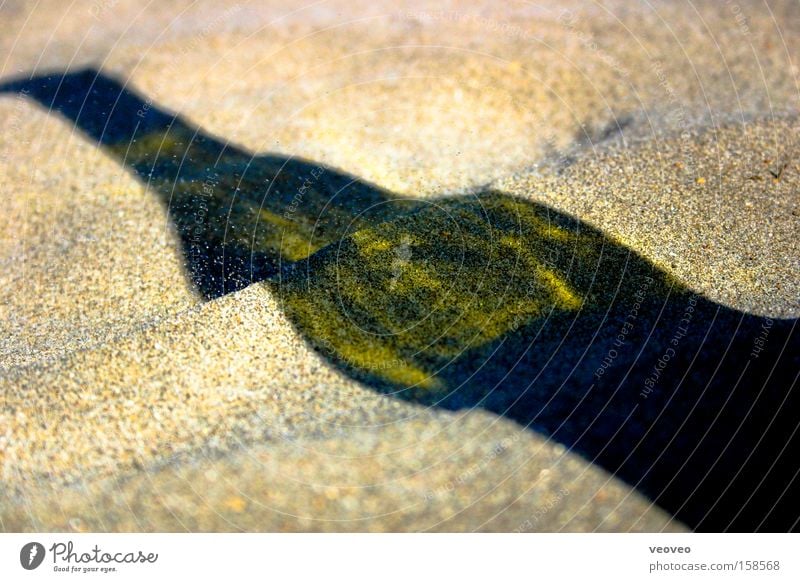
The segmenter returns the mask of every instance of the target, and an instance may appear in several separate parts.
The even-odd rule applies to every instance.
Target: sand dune
[[[201,9],[165,2],[139,16],[137,4],[119,3],[2,8],[11,24],[0,40],[6,58],[0,82],[92,69],[110,83],[128,83],[139,99],[127,115],[179,115],[183,125],[152,122],[153,146],[138,133],[93,134],[87,120],[21,86],[0,94],[0,158],[6,211],[0,215],[0,395],[1,524],[5,530],[353,530],[648,531],[732,527],[787,529],[793,517],[763,500],[778,497],[771,480],[796,473],[788,429],[783,452],[770,434],[758,468],[779,467],[742,517],[718,512],[709,518],[660,492],[664,484],[633,468],[613,476],[612,435],[590,431],[597,445],[578,438],[597,414],[572,421],[568,437],[531,410],[484,398],[480,382],[450,400],[440,396],[461,383],[480,352],[509,338],[533,346],[532,325],[554,309],[565,315],[556,335],[596,349],[585,363],[588,378],[602,360],[606,344],[590,339],[595,328],[612,338],[618,325],[567,327],[575,313],[626,313],[645,277],[658,279],[648,297],[680,314],[687,297],[699,297],[709,318],[722,313],[713,349],[729,341],[747,357],[765,321],[774,321],[772,343],[751,369],[744,395],[724,373],[715,378],[718,402],[761,402],[758,414],[782,410],[779,431],[792,425],[798,339],[792,323],[800,314],[797,83],[797,4],[715,3],[690,8],[675,1],[637,12],[624,3],[493,7],[489,3],[411,4],[401,10],[376,4],[330,3],[289,15],[289,6],[222,5]],[[223,153],[224,164],[211,189],[217,202],[192,255],[192,235],[204,162],[191,160]],[[492,236],[510,234],[505,248],[533,261],[558,244],[581,259],[556,263],[553,273],[506,264]],[[268,178],[288,180],[273,208],[228,195],[243,175],[248,192]],[[474,238],[445,246],[439,208]],[[331,192],[354,177],[351,197],[326,208]],[[562,353],[546,369],[553,380],[577,360]],[[444,344],[429,344],[457,310],[459,323]],[[295,195],[316,166],[326,173],[295,202]],[[769,377],[752,371],[768,359],[780,372]],[[424,255],[427,270],[411,277],[408,267]],[[450,312],[425,320],[437,300]],[[452,373],[437,367],[466,352]],[[459,290],[420,292],[456,280]],[[389,339],[376,338],[370,324],[390,329]],[[404,335],[392,327],[410,323],[419,331]],[[508,208],[521,222],[502,226]],[[695,345],[723,361],[699,336]],[[523,290],[543,282],[534,301]],[[241,237],[229,227],[251,224]],[[701,369],[696,385],[712,385]]]

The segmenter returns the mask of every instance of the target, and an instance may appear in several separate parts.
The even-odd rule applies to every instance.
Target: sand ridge
[[[125,79],[161,108],[178,113],[205,130],[251,151],[303,157],[349,172],[387,190],[425,200],[491,189],[570,214],[640,254],[686,286],[728,307],[762,316],[799,317],[797,69],[790,59],[798,43],[796,3],[775,3],[771,15],[749,2],[739,2],[745,24],[722,3],[700,3],[697,14],[670,2],[643,13],[621,3],[498,7],[487,4],[411,5],[404,11],[342,2],[279,19],[289,8],[233,4],[207,9],[169,2],[140,13],[132,2],[78,4],[63,12],[7,6],[11,24],[1,40],[6,59],[2,76],[91,64]],[[4,485],[0,513],[5,530],[553,530],[657,530],[683,527],[639,492],[546,437],[486,412],[449,412],[384,396],[330,364],[290,322],[275,290],[263,282],[206,302],[187,273],[179,234],[155,194],[67,123],[25,99],[4,95],[0,101],[0,147],[6,209],[0,218],[0,314],[0,463]]]

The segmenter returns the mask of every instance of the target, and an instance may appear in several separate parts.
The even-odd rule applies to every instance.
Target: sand
[[[686,287],[719,304],[757,316],[800,317],[798,70],[799,16],[796,2],[664,3],[634,8],[627,3],[411,3],[400,7],[378,3],[328,2],[300,9],[287,3],[141,4],[120,2],[4,4],[0,78],[93,66],[124,79],[160,108],[179,113],[203,130],[253,152],[303,157],[349,173],[388,191],[426,201],[493,190],[568,213],[636,252]],[[212,300],[206,300],[187,274],[179,235],[159,198],[125,167],[61,117],[49,115],[30,99],[7,94],[0,96],[0,167],[5,211],[0,216],[0,479],[0,526],[7,531],[231,531],[661,531],[687,528],[637,489],[546,436],[485,410],[447,410],[385,395],[316,352],[274,285],[262,282]]]

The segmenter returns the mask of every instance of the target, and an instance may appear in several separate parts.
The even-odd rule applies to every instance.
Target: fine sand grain
[[[155,106],[178,113],[207,132],[252,152],[302,157],[344,171],[391,192],[423,200],[494,190],[574,216],[642,256],[682,285],[724,306],[760,316],[800,317],[800,146],[797,135],[800,11],[796,2],[737,2],[737,13],[723,2],[593,3],[425,3],[327,2],[303,9],[287,3],[141,3],[115,2],[4,4],[0,79],[91,66],[126,80]],[[135,175],[70,124],[24,96],[4,94],[0,97],[0,170],[3,205],[0,225],[0,529],[95,531],[417,531],[656,531],[686,528],[635,488],[546,436],[484,410],[444,410],[388,396],[341,370],[315,350],[287,312],[279,288],[264,281],[209,301],[193,286],[169,211]]]

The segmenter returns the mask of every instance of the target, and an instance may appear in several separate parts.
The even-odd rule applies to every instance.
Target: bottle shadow
[[[210,135],[126,87],[124,83],[93,69],[0,82],[0,93],[20,93],[64,117],[149,186],[163,201],[180,237],[189,275],[206,298],[215,298],[261,280],[272,286],[289,318],[309,343],[341,370],[385,394],[453,411],[481,407],[548,436],[628,482],[698,531],[796,530],[799,514],[793,503],[797,487],[798,378],[800,355],[797,321],[763,318],[733,310],[694,293],[641,256],[583,222],[551,208],[491,190],[464,197],[417,200],[401,197],[340,171],[302,159],[253,154]]]
[[[357,178],[299,158],[271,155],[256,155],[210,135],[126,87],[125,83],[90,68],[67,74],[54,74],[0,83],[0,93],[19,93],[69,120],[89,138],[144,182],[163,202],[180,237],[191,279],[206,298],[215,298],[276,274],[281,261],[296,261],[339,239],[347,227],[376,224],[415,206],[413,201],[399,198]]]

